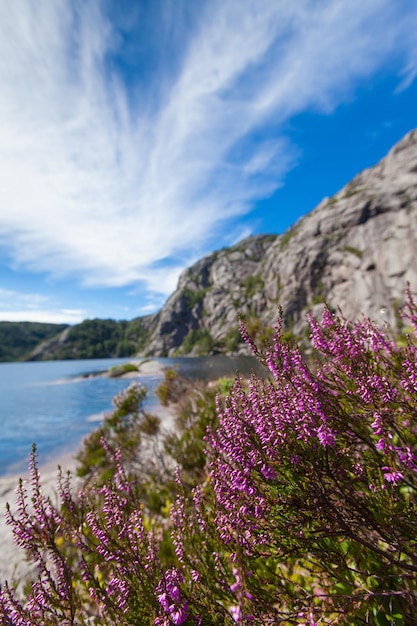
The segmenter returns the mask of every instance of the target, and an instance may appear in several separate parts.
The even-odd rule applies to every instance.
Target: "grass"
[[[137,372],[139,370],[138,366],[132,363],[124,363],[126,364],[117,365],[110,368],[108,373],[109,377],[114,378],[120,377],[127,373],[133,372]]]
[[[343,250],[352,254],[353,254],[359,258],[362,258],[363,254],[364,253],[360,250],[354,247],[350,246],[345,246],[343,249]]]

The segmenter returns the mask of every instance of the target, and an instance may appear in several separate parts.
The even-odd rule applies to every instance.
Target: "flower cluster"
[[[144,483],[145,456],[136,475],[138,453],[130,449],[128,474],[123,463],[127,457],[113,445],[116,440],[131,446],[129,424],[136,428],[136,422],[125,417],[136,411],[142,392],[118,397],[116,409],[124,414],[122,423],[112,417],[100,446],[111,461],[95,483],[91,476],[79,494],[74,495],[68,478],[59,480],[60,506],[55,506],[42,493],[35,453],[31,461],[31,502],[22,483],[18,489],[18,513],[6,515],[17,541],[40,571],[28,594],[22,598],[6,583],[0,591],[0,616],[8,626],[44,624],[147,624],[151,626],[261,624],[417,624],[417,511],[417,340],[403,333],[400,342],[366,318],[353,323],[325,308],[321,322],[309,316],[312,349],[308,358],[296,344],[287,339],[279,319],[269,347],[259,351],[242,325],[242,335],[270,372],[265,378],[236,379],[226,395],[218,395],[216,413],[211,409],[213,397],[199,388],[177,423],[179,433],[166,439],[164,471],[157,473],[150,461],[148,479]],[[409,292],[407,314],[412,327],[417,333],[417,309]],[[169,474],[169,453],[179,465],[176,476]],[[135,439],[138,443],[153,424],[152,419]],[[204,446],[206,466],[201,462]]]
[[[155,619],[155,626],[168,626],[172,624],[180,626],[186,622],[188,615],[188,602],[183,600],[180,587],[184,580],[182,573],[177,568],[171,568],[165,572],[163,578],[159,583],[156,589],[158,595],[158,599],[164,614],[164,615]]]

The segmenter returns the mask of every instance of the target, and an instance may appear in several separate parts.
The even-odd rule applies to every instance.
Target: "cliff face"
[[[413,288],[417,288],[417,265],[415,261],[417,248],[417,131],[413,131],[400,141],[378,165],[362,172],[332,198],[327,198],[312,212],[303,218],[268,250],[261,268],[265,277],[267,306],[266,319],[272,321],[269,304],[278,296],[287,316],[292,316],[297,328],[303,324],[304,307],[310,307],[323,295],[331,306],[340,306],[347,317],[354,318],[363,313],[376,319],[382,315],[389,323],[395,324],[395,313],[398,303],[403,301],[404,290],[408,280]]]
[[[308,308],[317,312],[324,297],[330,306],[341,307],[346,317],[355,318],[363,313],[379,321],[386,321],[396,327],[398,306],[402,303],[407,282],[417,290],[417,264],[415,260],[417,249],[417,131],[413,131],[397,144],[379,164],[362,172],[333,197],[324,199],[316,209],[301,219],[288,231],[280,236],[259,236],[248,238],[234,247],[217,252],[201,260],[181,275],[177,288],[153,322],[149,340],[145,352],[150,355],[170,355],[178,351],[196,354],[214,349],[227,350],[237,348],[236,331],[239,313],[259,318],[269,326],[275,322],[278,303],[284,307],[284,317],[295,333],[301,333],[305,325],[305,314]]]
[[[296,334],[302,334],[306,324],[306,313],[309,309],[318,314],[324,298],[331,307],[340,307],[347,317],[356,318],[362,313],[380,322],[386,321],[396,328],[399,307],[402,303],[407,282],[417,291],[417,133],[413,131],[400,141],[379,164],[362,172],[333,197],[324,199],[317,208],[301,219],[284,234],[251,237],[230,248],[221,250],[202,259],[181,274],[176,290],[158,314],[125,322],[113,322],[114,329],[101,328],[106,321],[95,320],[77,325],[42,346],[31,357],[36,359],[55,358],[83,358],[89,354],[97,356],[128,356],[135,353],[157,356],[242,351],[238,329],[238,317],[241,313],[249,322],[250,333],[260,332],[259,327],[272,327],[276,319],[278,306],[282,305],[287,326]],[[86,336],[86,327],[92,327]]]
[[[198,354],[213,350],[228,350],[228,346],[233,349],[234,345],[239,313],[247,314],[250,310],[254,315],[260,316],[266,304],[262,274],[262,266],[268,251],[276,240],[276,236],[253,236],[242,241],[236,246],[216,252],[204,258],[182,273],[179,279],[178,286],[156,318],[153,332],[146,350],[147,355],[171,355],[179,350],[185,353]]]

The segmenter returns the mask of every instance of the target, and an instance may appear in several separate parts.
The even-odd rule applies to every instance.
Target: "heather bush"
[[[141,512],[135,486],[128,479],[121,464],[120,453],[116,452],[113,457],[117,470],[112,480],[95,490],[81,491],[75,497],[71,489],[69,477],[59,475],[58,488],[61,506],[57,507],[42,493],[35,449],[30,460],[31,502],[24,484],[19,485],[16,516],[7,510],[7,522],[12,526],[15,540],[27,553],[29,559],[37,565],[39,575],[23,602],[5,583],[0,596],[0,614],[3,624],[11,625],[124,624],[152,624],[151,615],[157,611],[158,605],[154,592],[163,574],[159,559],[161,529]]]
[[[411,625],[417,623],[417,534],[415,502],[417,485],[417,348],[412,334],[399,342],[370,320],[349,321],[325,308],[321,323],[309,316],[314,360],[307,363],[298,346],[288,338],[279,319],[271,344],[260,352],[242,324],[242,335],[271,373],[267,379],[236,379],[232,387],[222,386],[227,395],[217,396],[217,416],[212,409],[213,393],[198,389],[188,397],[190,405],[178,413],[177,432],[165,439],[165,453],[179,465],[175,480],[170,473],[159,476],[161,490],[166,494],[166,508],[150,507],[142,487],[144,478],[124,469],[123,448],[107,444],[115,432],[111,428],[102,442],[113,469],[110,478],[73,495],[68,481],[60,480],[60,507],[56,507],[42,495],[35,455],[32,459],[32,510],[28,506],[24,487],[20,485],[17,515],[7,514],[18,542],[40,569],[27,597],[21,600],[7,585],[1,590],[1,610],[4,624],[190,624],[340,624]],[[417,333],[417,309],[408,291],[407,321]],[[181,386],[175,375],[163,392],[167,402],[175,390],[180,398]]]
[[[177,552],[187,570],[199,572],[199,561],[208,536],[217,544],[217,555],[229,555],[236,581],[224,576],[225,567],[216,567],[207,577],[224,592],[229,589],[226,605],[234,607],[232,617],[237,623],[336,623],[413,624],[417,622],[416,581],[416,516],[414,504],[416,485],[417,372],[416,347],[410,338],[405,348],[399,347],[368,320],[351,323],[325,309],[322,324],[310,317],[312,344],[322,358],[310,369],[296,346],[285,340],[279,323],[270,350],[260,355],[249,336],[245,337],[273,375],[266,382],[252,377],[247,390],[238,379],[229,397],[219,407],[220,427],[208,435],[209,489],[197,494],[192,505],[183,498],[176,504]],[[416,328],[415,307],[410,299],[410,318]],[[209,555],[205,555],[203,569],[206,586]]]
[[[143,409],[143,404],[147,391],[141,384],[134,382],[129,385],[127,389],[117,394],[113,400],[114,409],[105,416],[101,425],[86,437],[77,455],[77,475],[93,486],[102,485],[113,479],[117,469],[114,456],[114,451],[119,450],[125,470],[130,477],[135,479],[136,485],[140,483],[145,493],[151,481],[158,483],[164,482],[167,476],[167,469],[162,452],[162,439],[164,435],[161,428],[160,419]]]
[[[218,418],[216,410],[216,397],[217,393],[221,394],[226,385],[226,378],[218,380],[215,385],[209,385],[200,381],[191,381],[177,373],[173,375],[172,370],[168,370],[165,375],[165,379],[157,391],[160,398],[162,397],[166,405],[171,407],[175,415],[174,426],[164,437],[164,450],[168,455],[181,470],[182,481],[183,485],[194,486],[206,477],[206,456],[205,451],[206,445],[204,438],[207,428],[217,428]],[[173,493],[177,492],[176,487]]]

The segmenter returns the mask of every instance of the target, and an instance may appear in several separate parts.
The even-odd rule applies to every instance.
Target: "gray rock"
[[[384,319],[395,328],[398,318],[397,310],[403,301],[407,281],[417,289],[417,266],[415,259],[417,248],[417,131],[412,131],[399,142],[379,164],[362,172],[332,198],[326,198],[310,213],[301,219],[282,236],[252,236],[231,248],[222,250],[206,257],[182,273],[176,290],[156,317],[153,331],[146,352],[151,355],[171,355],[181,350],[185,338],[193,336],[192,353],[199,354],[198,343],[203,337],[202,350],[207,349],[207,336],[211,339],[210,350],[226,350],[227,338],[237,327],[239,314],[257,316],[266,325],[274,325],[278,303],[282,305],[285,319],[295,333],[302,333],[306,325],[306,310],[319,310],[318,302],[323,298],[332,308],[340,307],[346,316],[353,319],[363,314],[379,321],[382,310]]]

